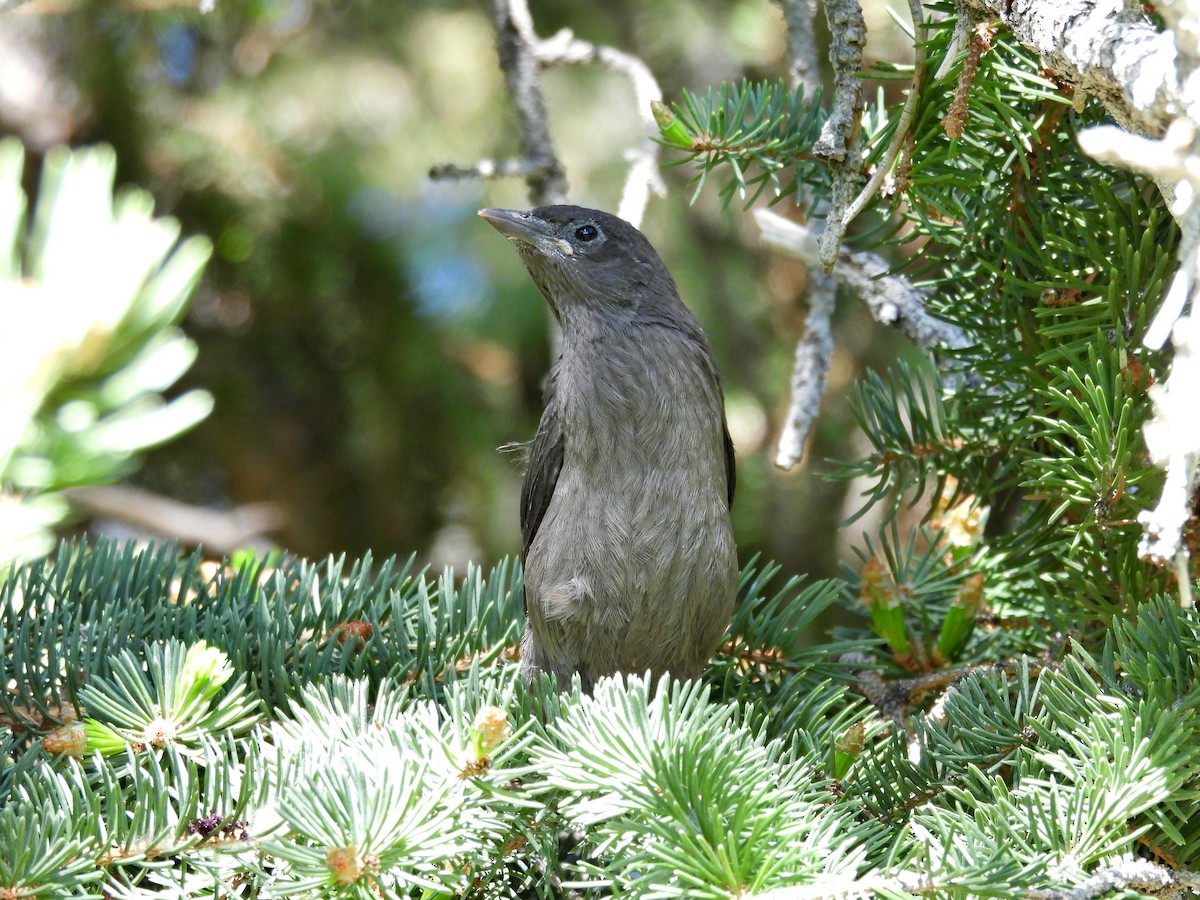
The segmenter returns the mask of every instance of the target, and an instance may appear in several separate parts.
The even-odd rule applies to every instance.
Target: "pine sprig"
[[[806,883],[818,876],[853,876],[864,863],[863,834],[851,838],[846,831],[848,811],[828,807],[830,784],[816,776],[810,759],[785,763],[779,744],[765,744],[737,726],[731,707],[708,704],[706,691],[698,685],[674,685],[664,679],[653,692],[642,680],[601,681],[592,698],[586,698],[549,727],[549,739],[533,752],[534,765],[545,774],[546,782],[569,795],[560,806],[568,818],[590,828],[598,827],[601,858],[612,859],[618,888],[649,896],[726,896],[737,890],[756,892],[771,886]]]
[[[241,718],[212,719],[243,677],[232,659],[256,659],[252,646],[224,660],[209,647],[156,638],[180,613],[171,602],[146,607],[149,624],[126,617],[126,629],[152,636],[140,646],[126,638],[107,671],[77,692],[93,713],[140,734],[147,710],[175,710],[198,733],[153,749],[127,740],[111,755],[62,756],[32,738],[56,725],[10,718],[0,776],[0,848],[23,848],[0,857],[0,887],[21,896],[239,896],[243,895],[549,897],[569,888],[591,896],[609,887],[636,896],[727,896],[732,892],[875,890],[886,897],[933,890],[988,896],[1070,887],[1138,848],[1183,865],[1200,855],[1194,812],[1200,779],[1200,620],[1165,599],[1152,601],[1133,620],[1116,622],[1097,653],[1075,644],[1066,656],[946,670],[931,678],[933,711],[906,719],[907,729],[849,694],[873,645],[863,640],[804,648],[795,632],[844,594],[833,582],[766,590],[774,569],[748,566],[732,645],[710,672],[711,684],[602,679],[591,697],[526,689],[517,668],[490,651],[452,659],[470,645],[435,630],[460,625],[459,613],[435,609],[445,597],[486,621],[502,598],[489,585],[511,585],[511,570],[455,580],[377,578],[344,561],[332,570],[299,563],[290,573],[351,571],[353,579],[314,579],[279,600],[285,610],[245,622],[243,646],[318,608],[328,594],[337,612],[372,614],[381,595],[399,616],[434,630],[414,633],[426,647],[444,647],[437,678],[346,678],[337,657],[307,685],[279,681],[290,702],[261,709],[265,720],[248,732]],[[63,549],[64,575],[51,564],[30,568],[0,593],[8,621],[30,600],[51,586],[69,584],[86,596],[113,598],[109,583],[147,589],[186,582],[196,589],[186,608],[201,607],[211,592],[238,611],[265,603],[262,575],[204,581],[187,561],[157,551],[130,554],[104,545]],[[973,558],[947,557],[935,539],[907,545],[897,538],[876,551],[897,583],[908,584],[934,624]],[[382,642],[374,671],[402,671],[413,650]],[[43,644],[76,640],[89,623],[75,618],[73,630],[38,634]],[[888,690],[888,669],[871,669],[875,695]],[[406,595],[414,611],[393,608]]]
[[[866,477],[875,481],[863,494],[864,500],[846,524],[854,522],[870,510],[883,511],[889,519],[899,511],[902,500],[912,508],[928,493],[943,495],[950,473],[962,473],[967,469],[966,460],[971,459],[980,473],[989,471],[999,448],[989,443],[987,433],[961,422],[927,364],[900,362],[886,374],[868,371],[853,389],[850,405],[853,417],[871,444],[871,453],[859,460],[841,463],[830,475],[840,481]]]
[[[731,176],[719,192],[726,204],[736,193],[748,208],[769,187],[775,201],[794,193],[801,184],[828,186],[827,168],[810,154],[824,119],[819,93],[807,101],[802,88],[790,89],[782,81],[754,84],[745,81],[740,85],[725,84],[702,95],[683,92],[681,104],[673,104],[670,112],[661,104],[654,109],[664,144],[687,153],[687,157],[673,164],[695,163],[699,171],[694,180],[693,203],[714,170],[725,169]],[[786,170],[792,169],[792,179],[785,184],[782,179]]]
[[[705,674],[705,681],[714,687],[714,698],[744,707],[751,723],[757,723],[771,737],[794,735],[802,737],[810,748],[829,747],[833,734],[841,734],[859,712],[859,705],[847,694],[845,683],[849,669],[834,662],[840,655],[867,652],[868,641],[846,640],[817,647],[806,645],[805,638],[840,599],[841,587],[831,580],[804,586],[799,578],[790,579],[772,594],[766,588],[778,574],[778,567],[750,561],[742,571],[739,586],[740,601],[728,630],[728,639]]]

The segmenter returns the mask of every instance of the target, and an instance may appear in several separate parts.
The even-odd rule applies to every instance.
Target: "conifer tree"
[[[814,92],[802,65],[781,82],[722,86],[657,107],[663,151],[696,166],[697,190],[800,207],[805,216],[755,212],[769,242],[807,256],[915,339],[920,355],[860,384],[853,407],[872,451],[842,470],[874,481],[863,506],[886,511],[883,528],[844,578],[772,588],[774,567],[749,561],[726,642],[699,683],[603,679],[590,697],[525,687],[512,660],[521,621],[521,576],[515,564],[431,576],[401,561],[253,559],[215,565],[166,547],[64,544],[54,556],[14,571],[0,591],[0,633],[7,686],[0,699],[0,897],[593,897],[831,898],[1183,896],[1200,889],[1200,623],[1190,605],[1195,521],[1170,519],[1181,488],[1189,515],[1195,455],[1180,410],[1195,363],[1186,312],[1197,258],[1188,166],[1197,122],[1185,87],[1199,12],[1183,4],[1102,14],[1083,2],[1069,25],[1106,34],[1107,69],[1070,69],[1088,42],[1038,45],[1037,4],[914,6],[915,68],[873,74],[908,80],[909,95],[895,108],[859,108],[856,6],[829,0],[836,74],[833,92]],[[499,0],[501,56],[515,84],[570,41],[539,42],[522,3]],[[1134,102],[1113,87],[1133,71],[1115,64],[1136,44],[1176,50],[1141,62],[1177,66],[1173,97]],[[820,389],[823,307],[814,299],[793,385],[797,411]],[[549,144],[524,171],[537,201],[564,188]],[[805,643],[815,618],[837,604],[859,610],[863,626]],[[1131,162],[1154,180],[1096,158]]]

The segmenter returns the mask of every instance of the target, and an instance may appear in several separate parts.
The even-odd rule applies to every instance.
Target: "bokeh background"
[[[488,563],[518,550],[519,457],[498,448],[532,437],[552,351],[547,311],[510,247],[474,215],[479,206],[529,206],[520,181],[432,183],[430,166],[515,156],[518,140],[494,51],[490,3],[277,0],[219,1],[208,11],[163,0],[33,0],[0,15],[0,132],[19,136],[27,146],[27,190],[35,189],[40,155],[55,144],[110,143],[118,152],[118,181],[151,190],[159,213],[179,218],[185,234],[207,234],[216,248],[183,326],[199,347],[198,360],[176,391],[202,386],[215,396],[215,409],[195,430],[146,456],[133,484],[199,506],[220,509],[253,502],[278,503],[285,520],[270,536],[281,546],[304,555],[414,553],[430,565]],[[885,365],[901,346],[850,298],[841,298],[836,326],[838,346],[823,412],[802,465],[787,474],[772,466],[773,445],[786,404],[792,353],[805,316],[804,266],[758,249],[749,218],[737,207],[724,211],[713,189],[691,206],[686,168],[666,169],[668,195],[652,201],[643,225],[709,333],[726,385],[730,425],[739,459],[735,528],[743,559],[760,552],[791,573],[834,574],[852,533],[838,541],[838,523],[857,506],[858,485],[827,478],[835,462],[862,453],[845,398],[864,368]],[[580,37],[639,55],[657,76],[668,100],[724,81],[781,77],[788,67],[782,15],[769,0],[690,2],[623,0],[598,4],[534,0],[530,7],[541,35],[569,26]],[[624,151],[640,137],[632,90],[622,77],[592,65],[549,70],[544,81],[557,150],[566,167],[574,202],[615,209],[625,174]],[[904,61],[906,39],[880,2],[868,3],[869,57]]]

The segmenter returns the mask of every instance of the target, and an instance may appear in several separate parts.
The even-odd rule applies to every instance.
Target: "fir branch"
[[[740,85],[725,84],[702,95],[684,92],[682,104],[672,104],[672,112],[658,106],[657,113],[662,142],[688,154],[688,161],[695,163],[699,171],[694,180],[693,203],[713,170],[727,166],[733,174],[719,192],[727,204],[735,192],[750,206],[770,184],[777,199],[800,189],[800,185],[824,185],[828,170],[813,157],[813,146],[818,137],[823,116],[817,94],[807,95],[803,87],[790,88],[781,82],[754,84],[745,81]],[[794,181],[785,188],[779,174],[790,166],[794,171]]]
[[[514,665],[498,665],[479,648],[510,638],[520,610],[509,567],[465,578],[409,576],[404,567],[338,560],[323,566],[288,561],[201,577],[198,558],[120,550],[105,542],[94,549],[66,546],[54,562],[27,567],[0,589],[0,647],[25,700],[63,676],[64,647],[99,641],[100,652],[76,652],[92,674],[83,697],[139,695],[224,732],[152,751],[55,760],[27,738],[32,715],[0,743],[0,847],[0,894],[100,896],[266,896],[288,891],[368,898],[423,890],[500,898],[601,895],[608,885],[628,895],[822,897],[908,891],[1078,900],[1141,842],[1168,860],[1174,889],[1191,886],[1200,838],[1190,813],[1199,776],[1200,619],[1163,598],[1144,605],[1131,621],[1118,621],[1097,655],[1076,642],[1061,667],[1019,661],[997,668],[966,664],[911,684],[907,704],[957,678],[911,732],[889,728],[841,684],[852,661],[832,657],[868,649],[861,640],[810,645],[804,638],[843,590],[837,581],[767,590],[776,569],[749,564],[742,574],[730,650],[708,671],[708,684],[605,678],[590,697],[529,692]],[[239,735],[236,721],[214,719],[237,671],[270,673],[279,663],[266,646],[298,630],[308,634],[295,676],[267,685],[283,699],[262,704],[263,726]],[[956,582],[941,548],[893,543],[880,552],[921,609],[936,608]],[[230,666],[204,648],[188,654],[169,641],[225,634]],[[341,621],[373,622],[372,631],[339,641],[332,626]],[[364,655],[374,658],[365,678],[343,678],[338,672]],[[559,834],[572,828],[574,860],[562,860]],[[1142,889],[1154,881],[1104,882]],[[418,658],[422,676],[403,683]]]
[[[930,696],[938,695],[937,704],[944,704],[946,698],[955,687],[969,677],[979,674],[999,673],[1007,676],[1036,677],[1044,667],[1042,663],[1029,664],[1024,660],[1009,660],[948,668],[897,679],[884,679],[876,669],[869,668],[858,671],[852,689],[863,696],[886,718],[899,723],[907,723],[913,711],[928,703]],[[846,656],[843,661],[848,664],[868,661]],[[936,718],[941,714],[935,712],[931,717]]]
[[[1123,134],[1113,129],[1096,128],[1080,135],[1081,146],[1092,155],[1153,176],[1173,194],[1172,211],[1184,230],[1180,251],[1180,264],[1162,307],[1142,341],[1148,348],[1157,349],[1171,333],[1175,355],[1168,383],[1150,389],[1156,417],[1146,425],[1146,440],[1157,464],[1166,469],[1167,477],[1157,506],[1138,515],[1145,531],[1138,554],[1161,564],[1173,563],[1181,602],[1185,606],[1193,605],[1188,549],[1183,539],[1184,530],[1193,514],[1192,497],[1200,469],[1200,434],[1192,409],[1200,379],[1200,319],[1185,312],[1195,306],[1195,295],[1200,279],[1200,205],[1195,196],[1200,181],[1193,170],[1200,155],[1200,139],[1196,121],[1178,117],[1159,141]]]
[[[828,790],[807,765],[791,763],[780,757],[780,745],[750,740],[732,721],[729,708],[706,703],[705,692],[697,686],[660,683],[652,699],[641,679],[602,679],[593,694],[549,726],[549,739],[535,753],[535,762],[551,784],[572,793],[564,807],[570,817],[584,825],[599,824],[607,835],[618,886],[638,894],[705,896],[753,894],[772,882],[808,880],[819,873],[855,874],[864,860],[858,837],[848,831],[848,809],[825,805]]]

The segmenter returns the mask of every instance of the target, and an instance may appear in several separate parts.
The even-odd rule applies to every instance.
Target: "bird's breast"
[[[563,419],[566,461],[619,480],[663,478],[670,473],[720,481],[722,491],[725,472],[723,435],[724,419],[722,396],[714,369],[703,346],[662,329],[646,329],[622,341],[592,341],[578,348],[565,347],[555,375],[557,397]]]

